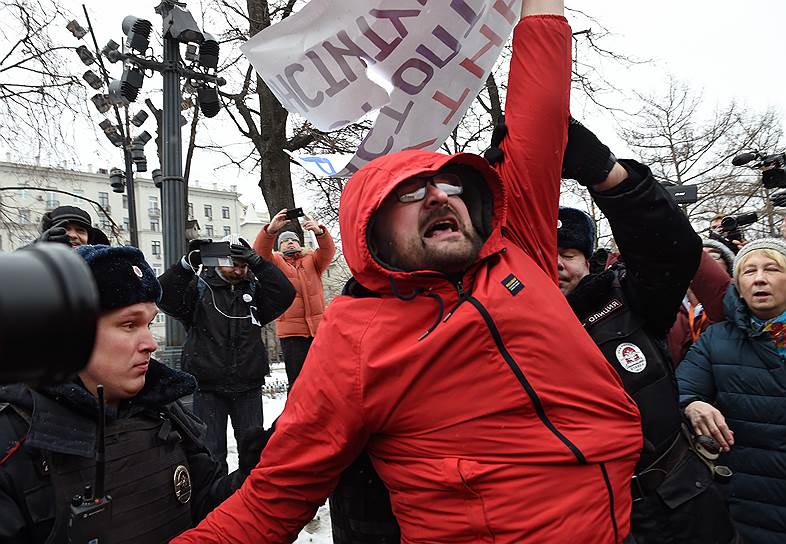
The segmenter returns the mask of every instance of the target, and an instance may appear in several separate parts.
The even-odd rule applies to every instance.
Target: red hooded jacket
[[[261,460],[241,489],[196,527],[174,542],[291,542],[335,486],[340,474],[365,447],[389,491],[404,543],[621,542],[629,532],[630,480],[641,446],[640,421],[634,402],[625,394],[619,378],[581,326],[556,285],[556,230],[561,161],[568,123],[571,30],[562,16],[526,17],[515,30],[506,113],[508,133],[503,146],[506,158],[497,175],[482,158],[467,154],[449,156],[423,151],[408,151],[377,159],[360,170],[347,184],[342,197],[340,221],[345,258],[358,282],[379,296],[363,298],[339,297],[329,306],[302,371]],[[480,174],[474,183],[465,177],[465,200],[481,231],[487,228],[488,237],[475,264],[455,283],[443,274],[429,271],[397,272],[383,267],[370,252],[366,239],[370,218],[395,186],[412,175],[435,172],[447,164],[464,165]]]

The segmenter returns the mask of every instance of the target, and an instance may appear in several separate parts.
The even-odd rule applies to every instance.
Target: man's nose
[[[426,186],[425,205],[429,207],[444,206],[448,201],[449,195],[432,183],[430,181]]]
[[[147,328],[143,339],[141,343],[140,350],[142,351],[151,353],[157,350],[158,346],[156,341],[151,330]]]

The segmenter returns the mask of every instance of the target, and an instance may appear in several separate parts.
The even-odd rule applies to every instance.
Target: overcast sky
[[[664,89],[667,75],[672,74],[695,90],[702,90],[707,107],[733,100],[758,111],[774,106],[786,117],[786,94],[784,90],[784,36],[786,32],[786,2],[779,0],[752,0],[741,2],[698,0],[664,0],[653,2],[610,0],[596,0],[592,2],[571,2],[568,6],[584,10],[602,22],[615,35],[604,42],[604,46],[640,59],[651,59],[653,64],[623,70],[612,65],[604,68],[605,76],[629,96],[632,92],[657,93]],[[86,4],[101,45],[109,38],[121,41],[120,25],[124,15],[130,13],[151,19],[156,30],[160,19],[153,11],[154,1],[123,3],[87,0]],[[212,172],[218,160],[213,158],[197,160],[195,178],[206,181],[224,180],[228,183],[236,183],[248,197],[260,202],[254,178],[236,179],[230,170]],[[585,107],[579,100],[574,100],[572,109],[575,115],[590,120],[593,129],[622,157],[627,153],[615,136],[613,120]],[[106,150],[86,151],[83,163],[96,163],[96,156],[106,156]],[[81,3],[64,0],[64,5],[83,21]],[[199,4],[193,0],[188,4],[192,11],[199,13]],[[211,131],[219,129],[217,119],[211,121]],[[585,25],[577,22],[573,30],[582,30]],[[622,99],[608,94],[610,101]]]

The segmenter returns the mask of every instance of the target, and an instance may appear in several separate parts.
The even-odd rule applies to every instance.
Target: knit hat
[[[557,229],[557,245],[561,248],[566,248],[577,249],[583,253],[587,259],[591,258],[593,254],[595,246],[596,229],[595,224],[591,217],[583,211],[574,208],[564,207],[560,207],[559,210]]]
[[[732,275],[733,271],[735,254],[731,250],[722,243],[711,239],[703,239],[702,242],[704,248],[715,252],[720,255],[729,275]]]
[[[158,302],[161,296],[161,287],[152,269],[146,261],[142,252],[137,248],[130,246],[121,246],[113,247],[101,245],[84,245],[74,248],[76,252],[86,261],[92,272],[98,288],[100,310],[104,312],[143,302]]]
[[[760,238],[748,243],[741,248],[737,254],[733,266],[734,278],[736,281],[738,274],[738,269],[743,259],[749,254],[754,251],[761,250],[771,250],[781,254],[786,258],[786,240],[779,238]]]
[[[99,245],[109,245],[109,240],[103,232],[93,227],[89,213],[82,209],[74,206],[59,206],[50,211],[43,214],[41,220],[41,233],[55,226],[62,226],[68,223],[73,223],[84,227],[88,232],[88,244]]]
[[[283,241],[288,240],[294,240],[300,243],[300,239],[296,233],[292,231],[283,231],[278,235],[277,242],[277,246],[281,247],[280,246]]]

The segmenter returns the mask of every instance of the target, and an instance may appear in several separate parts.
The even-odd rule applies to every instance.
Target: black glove
[[[562,171],[562,179],[573,179],[583,186],[591,186],[603,182],[608,176],[616,162],[616,157],[611,153],[610,149],[599,140],[595,134],[571,117],[569,122],[567,143],[563,158]]]
[[[507,133],[507,128],[504,115],[500,115],[497,123],[493,130],[491,139],[490,146],[483,154],[484,158],[492,165],[501,162],[504,158],[504,154],[500,147],[502,141]]]
[[[259,463],[262,452],[268,442],[274,431],[275,425],[266,431],[263,427],[253,427],[244,432],[239,436],[238,440],[239,468],[242,473],[247,474]]]
[[[61,226],[55,226],[44,231],[36,241],[36,243],[41,242],[49,242],[60,243],[70,245],[70,238],[66,233],[66,229]]]
[[[246,241],[241,238],[240,240],[241,244],[233,244],[230,246],[232,258],[247,261],[249,268],[253,271],[258,270],[263,264],[263,259],[259,257]]]

